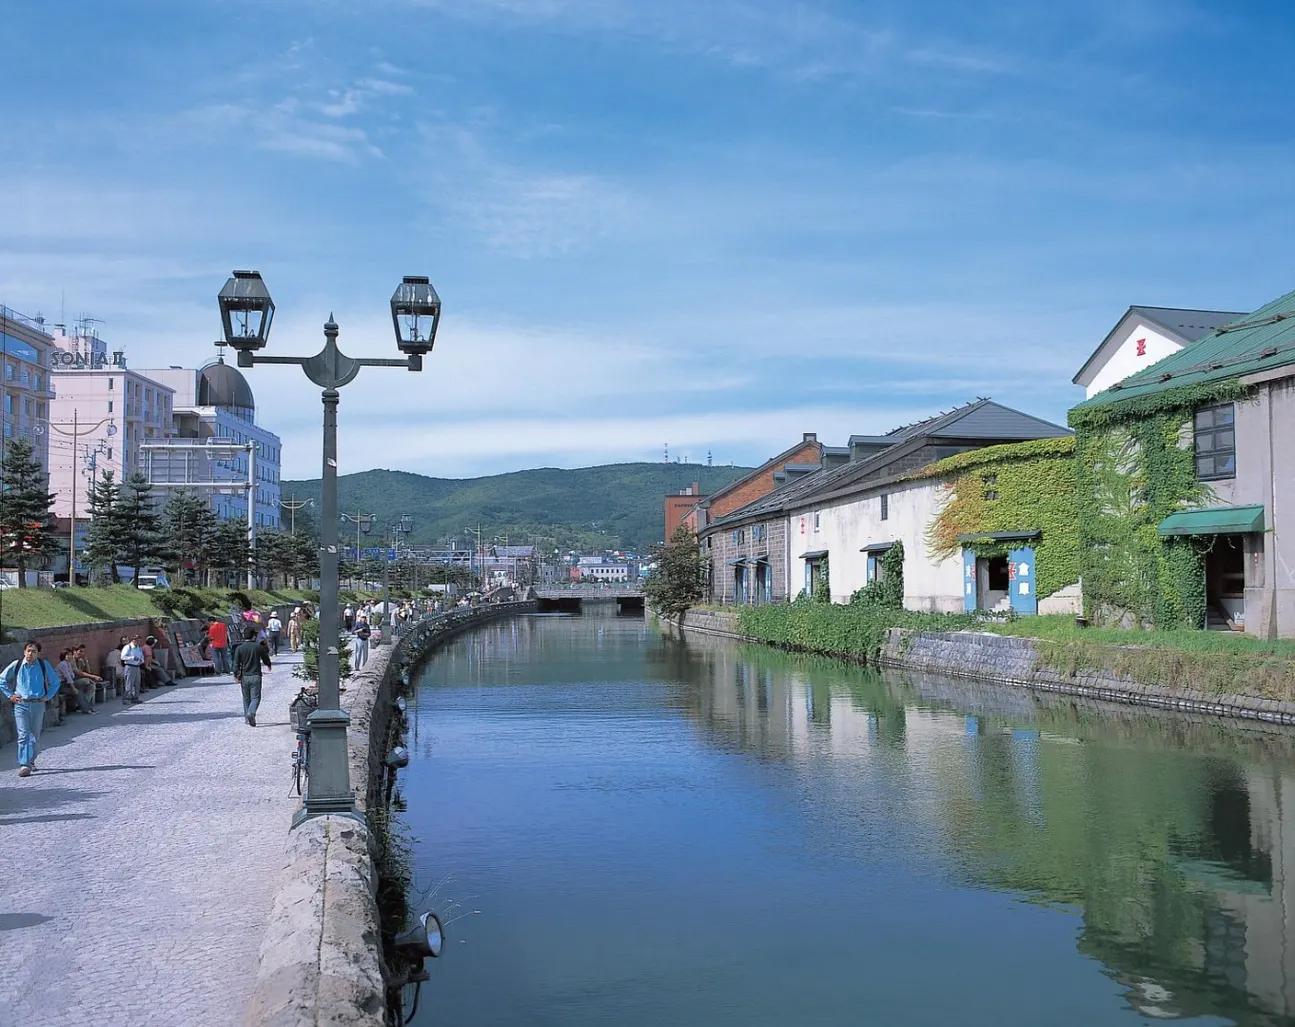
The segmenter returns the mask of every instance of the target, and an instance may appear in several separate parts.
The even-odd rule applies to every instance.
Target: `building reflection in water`
[[[1295,852],[1295,823],[1283,813],[1295,797],[1295,738],[1278,729],[1034,695],[1021,689],[910,675],[880,676],[836,663],[688,635],[655,652],[665,679],[677,682],[670,700],[703,727],[711,743],[791,765],[832,762],[834,782],[822,808],[867,822],[879,801],[900,802],[913,830],[934,841],[945,860],[944,872],[971,885],[1014,891],[1026,900],[1075,909],[1082,920],[1077,946],[1120,984],[1132,1008],[1154,1019],[1214,1016],[1253,1025],[1295,1022],[1295,947],[1289,913],[1294,896],[1286,856]],[[877,781],[900,796],[882,800]]]

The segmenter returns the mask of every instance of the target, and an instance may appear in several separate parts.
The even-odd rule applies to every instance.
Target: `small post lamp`
[[[275,307],[259,271],[235,271],[218,294],[224,338],[218,345],[229,345],[236,351],[239,368],[263,364],[296,365],[323,391],[323,440],[320,534],[320,624],[318,708],[309,716],[313,755],[307,794],[294,824],[316,815],[339,814],[355,816],[354,796],[350,787],[346,735],[350,717],[340,709],[339,676],[339,582],[338,578],[337,411],[340,400],[339,389],[353,380],[363,367],[397,367],[419,372],[424,354],[431,352],[442,303],[427,278],[405,278],[392,297],[391,307],[401,359],[350,358],[337,347],[339,328],[331,316],[324,325],[325,347],[310,357],[263,356]]]
[[[409,356],[411,370],[421,369],[422,357],[432,351],[441,311],[441,300],[426,276],[405,276],[393,294],[390,303],[398,349]]]

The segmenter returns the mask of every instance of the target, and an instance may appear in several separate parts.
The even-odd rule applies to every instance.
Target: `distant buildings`
[[[141,468],[140,447],[144,442],[169,438],[173,433],[173,390],[139,372],[127,369],[123,352],[108,353],[105,341],[83,325],[71,335],[59,328],[52,339],[51,372],[57,395],[50,401],[50,488],[56,495],[54,511],[59,518],[70,518],[74,490],[77,518],[87,518],[89,484],[104,471],[112,471],[118,483]]]
[[[228,490],[214,490],[211,495],[213,508],[220,519],[239,520],[247,518],[246,484],[249,470],[249,454],[231,454],[198,461],[195,454],[182,451],[194,449],[194,444],[222,441],[253,447],[255,456],[255,523],[258,527],[279,528],[281,515],[280,496],[281,441],[277,435],[256,423],[256,402],[249,384],[239,370],[219,359],[197,370],[175,366],[162,369],[148,369],[140,372],[174,391],[174,437],[180,444],[172,453],[159,449],[152,454],[150,469],[156,481],[182,482],[198,475],[231,482]]]
[[[53,512],[65,531],[71,518],[87,519],[89,484],[106,470],[120,482],[139,470],[164,491],[167,486],[199,480],[224,484],[200,489],[220,519],[243,520],[247,515],[247,484],[250,459],[255,459],[254,524],[265,529],[279,527],[280,438],[255,422],[255,400],[242,374],[219,359],[201,368],[131,369],[121,348],[111,351],[87,317],[69,330],[0,306],[0,416],[4,441],[26,438],[49,473],[49,488],[55,495]],[[242,450],[209,449],[213,440],[226,441]]]

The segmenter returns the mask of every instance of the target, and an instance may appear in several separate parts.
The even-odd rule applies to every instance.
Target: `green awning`
[[[1264,507],[1260,505],[1234,507],[1220,507],[1208,509],[1181,511],[1170,515],[1159,524],[1158,532],[1160,536],[1229,534],[1264,531]]]

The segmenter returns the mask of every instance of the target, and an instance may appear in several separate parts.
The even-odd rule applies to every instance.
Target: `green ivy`
[[[1003,556],[1013,547],[988,538],[964,543],[959,536],[1039,529],[1042,536],[1035,542],[1036,592],[1041,599],[1080,579],[1080,544],[1077,520],[1075,438],[1069,436],[987,447],[940,460],[910,478],[942,477],[947,481],[942,509],[927,531],[927,547],[935,558],[947,559],[961,552],[965,545],[981,556]]]
[[[894,545],[883,553],[880,559],[880,576],[854,592],[850,600],[851,606],[897,610],[903,608],[904,586],[904,548],[902,542],[896,541]]]
[[[1160,537],[1157,525],[1174,511],[1206,503],[1213,498],[1212,490],[1197,479],[1189,430],[1195,408],[1205,404],[1243,400],[1250,392],[1235,379],[1172,389],[1119,401],[1079,406],[1070,412],[1070,424],[1076,431],[1078,513],[1086,614],[1096,622],[1130,621],[1138,627],[1201,628],[1205,623],[1206,605],[1204,560],[1210,544],[1204,539]]]

